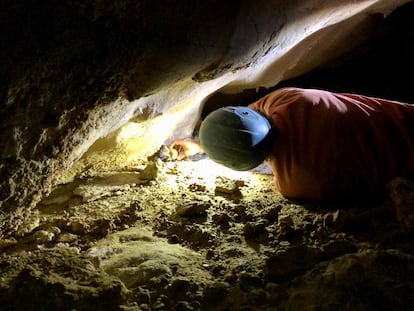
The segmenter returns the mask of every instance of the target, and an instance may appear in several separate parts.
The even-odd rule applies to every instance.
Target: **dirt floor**
[[[147,162],[103,172],[88,170],[79,175],[70,183],[59,185],[11,234],[0,241],[0,310],[354,310],[414,310],[414,247],[412,243],[414,188],[410,182],[399,179],[394,181],[391,188],[392,199],[380,204],[309,204],[287,200],[275,191],[271,175],[251,172],[232,172],[218,166],[207,159],[165,162],[155,157]]]

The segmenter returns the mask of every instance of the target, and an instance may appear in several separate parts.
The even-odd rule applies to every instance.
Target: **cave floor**
[[[155,158],[143,164],[105,172],[87,171],[68,184],[60,185],[37,206],[24,228],[0,242],[0,310],[414,310],[414,247],[412,243],[412,229],[396,214],[404,199],[384,202],[380,204],[341,204],[319,205],[287,200],[275,191],[271,175],[255,173],[233,175],[226,171],[213,171],[208,160],[165,162]]]

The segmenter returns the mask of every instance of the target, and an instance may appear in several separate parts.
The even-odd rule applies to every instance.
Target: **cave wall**
[[[0,208],[4,213],[32,207],[50,190],[62,173],[87,154],[88,148],[99,142],[131,119],[138,123],[136,140],[141,141],[141,147],[135,151],[137,157],[150,155],[167,138],[190,135],[201,112],[202,105],[216,90],[225,93],[239,93],[248,88],[271,87],[282,81],[299,76],[333,60],[350,50],[358,47],[375,35],[371,30],[395,9],[410,1],[399,0],[357,1],[247,1],[167,1],[97,0],[89,2],[48,0],[40,2],[32,0],[5,0],[0,11],[0,27],[4,30],[0,42],[0,114],[2,118],[0,134]],[[154,127],[168,129],[160,132],[154,131]]]

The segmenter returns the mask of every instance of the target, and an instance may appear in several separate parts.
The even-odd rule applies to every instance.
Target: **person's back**
[[[345,199],[370,197],[380,195],[385,189],[387,183],[396,176],[414,176],[414,106],[386,100],[350,94],[337,94],[319,90],[291,88],[285,88],[276,91],[249,106],[265,114],[276,129],[276,138],[272,152],[268,159],[274,173],[276,186],[283,195],[290,198],[323,200],[341,198]]]

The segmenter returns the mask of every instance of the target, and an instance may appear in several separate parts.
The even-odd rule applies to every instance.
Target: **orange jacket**
[[[369,198],[384,193],[388,182],[396,176],[414,177],[414,106],[399,102],[351,94],[337,94],[320,90],[292,88],[283,88],[271,93],[249,106],[265,114],[276,129],[276,137],[272,153],[268,159],[273,171],[276,188],[286,197],[300,199],[314,199],[318,200],[333,199]]]

